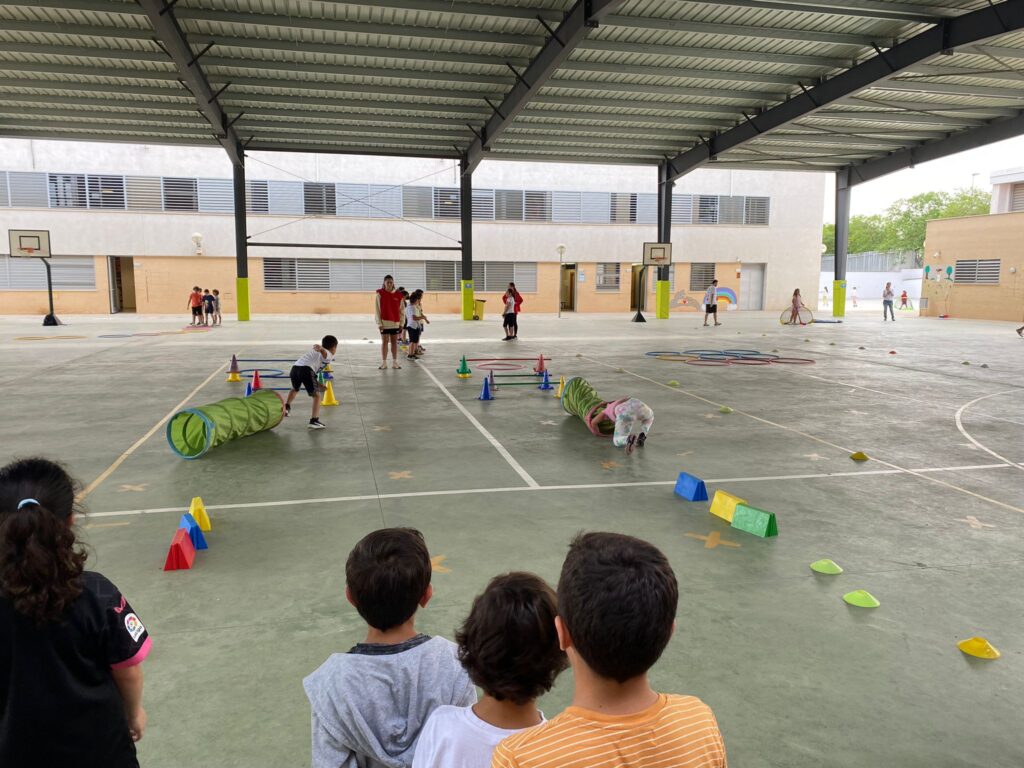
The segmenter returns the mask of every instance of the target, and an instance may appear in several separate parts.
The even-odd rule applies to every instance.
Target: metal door
[[[744,263],[741,268],[740,283],[740,291],[738,299],[738,310],[763,310],[765,264],[748,264]]]

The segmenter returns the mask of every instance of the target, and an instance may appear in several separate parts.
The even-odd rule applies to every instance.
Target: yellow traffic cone
[[[565,377],[561,376],[556,390],[554,393],[554,397],[561,398],[565,384]]]
[[[228,382],[239,383],[242,381],[239,374],[239,369],[236,355],[232,355],[229,371],[229,375],[226,381]]]
[[[331,367],[330,363],[328,363],[323,370],[326,373],[333,373],[333,369]]]
[[[242,381],[238,372],[229,372],[229,375],[225,382],[237,383]]]
[[[202,531],[207,532],[212,529],[211,521],[206,511],[201,497],[194,497],[191,501],[189,509],[189,513],[198,523]]]
[[[320,402],[322,406],[335,406],[340,405],[339,401],[336,398],[333,389],[333,381],[327,381],[325,391]]]

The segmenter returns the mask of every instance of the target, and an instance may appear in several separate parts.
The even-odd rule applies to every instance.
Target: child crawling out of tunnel
[[[578,376],[567,381],[563,389],[561,401],[564,410],[579,417],[595,435],[612,436],[615,447],[624,448],[629,455],[638,447],[643,447],[653,424],[653,410],[645,403],[635,398],[622,398],[611,401],[603,401],[587,381]]]

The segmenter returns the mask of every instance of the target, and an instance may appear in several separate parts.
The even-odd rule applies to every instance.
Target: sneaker
[[[286,417],[290,416],[291,410],[291,404],[286,403],[284,407],[284,416]]]
[[[418,358],[418,356],[414,354],[406,355],[406,359],[413,361],[416,361]]]
[[[636,446],[637,439],[635,435],[630,435],[627,440],[625,448],[625,452],[627,455],[632,454]]]
[[[308,429],[318,430],[326,428],[326,425],[318,419],[311,419],[307,425]]]
[[[1016,329],[1017,334],[1022,337],[1024,337],[1024,327]]]
[[[385,370],[387,369],[387,365],[386,363],[387,362],[383,363],[378,367],[378,370]]]
[[[722,324],[718,322],[715,322],[714,326],[721,326]]]
[[[401,369],[401,365],[396,361],[393,361],[391,367],[394,369]]]
[[[640,433],[637,439],[637,448],[643,448],[645,444],[647,437],[647,433]]]

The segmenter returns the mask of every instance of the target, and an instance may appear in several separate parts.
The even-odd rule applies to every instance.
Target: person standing
[[[717,292],[718,280],[714,279],[706,291],[703,298],[705,310],[704,326],[708,327],[708,317],[713,315],[715,327],[721,325],[717,318]]]
[[[790,318],[787,324],[794,324],[807,325],[800,320],[799,314],[801,309],[806,307],[803,303],[799,288],[796,288],[792,296]]]
[[[894,300],[895,294],[891,282],[887,282],[883,291],[882,297],[883,299],[883,322],[891,316],[892,321],[895,321],[894,308]]]
[[[906,290],[903,290],[901,294],[901,309],[909,309],[908,304],[908,294]]]
[[[211,294],[209,289],[204,289],[203,295],[204,319],[204,325],[207,326],[214,324],[215,307],[215,297]]]
[[[517,289],[514,282],[510,282],[508,287],[513,293],[515,298],[514,315],[512,329],[512,336],[513,340],[517,340],[518,336],[518,314],[520,313],[523,302],[523,298]]]
[[[375,318],[381,337],[381,347],[382,361],[378,370],[383,370],[387,368],[387,356],[389,345],[391,352],[393,369],[401,369],[397,359],[398,347],[398,336],[404,323],[404,298],[401,292],[395,289],[394,280],[391,275],[386,275],[382,287],[376,291],[375,310]]]
[[[851,295],[851,299],[853,308],[857,308],[858,306],[857,288],[853,287]]]
[[[190,326],[197,326],[202,324],[203,318],[203,295],[199,286],[194,286],[188,300],[187,308],[191,311],[191,321]]]
[[[512,288],[508,288],[503,296],[503,327],[506,334],[502,341],[510,341],[514,339],[515,327],[515,294]]]
[[[829,292],[827,286],[823,287],[822,304],[823,307],[829,307]]]
[[[214,300],[214,325],[218,326],[222,324],[221,305],[221,301],[219,291],[218,289],[213,289],[212,293]]]

